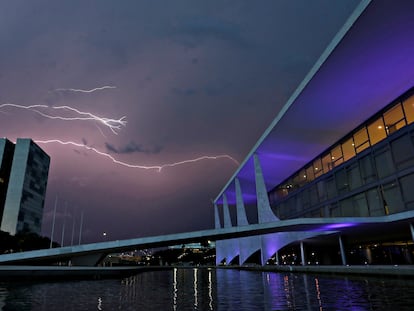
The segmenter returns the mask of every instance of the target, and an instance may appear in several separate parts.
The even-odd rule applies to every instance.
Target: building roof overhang
[[[376,1],[362,1],[285,105],[216,198],[215,203],[222,203],[222,196],[224,192],[230,204],[235,204],[234,178],[238,178],[241,184],[244,200],[247,204],[256,202],[253,155],[257,154],[260,160],[268,192],[374,114],[405,92],[414,86],[414,19],[412,15],[414,11],[414,1],[394,1],[378,0]]]

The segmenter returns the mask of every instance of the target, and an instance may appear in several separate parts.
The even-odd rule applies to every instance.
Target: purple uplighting
[[[358,225],[357,223],[339,223],[335,224],[331,224],[320,227],[317,231],[321,231],[330,230],[338,229],[350,227]]]
[[[414,2],[406,1],[403,6],[384,1],[379,1],[370,4],[340,41],[297,97],[283,116],[263,139],[254,151],[259,157],[268,190],[276,186],[309,162],[352,130],[413,86],[411,77],[414,70],[414,40],[406,40],[413,36],[414,20],[409,12],[414,11]],[[236,174],[242,181],[243,193],[254,194],[254,176],[252,162],[249,158]],[[394,75],[399,79],[388,79]]]

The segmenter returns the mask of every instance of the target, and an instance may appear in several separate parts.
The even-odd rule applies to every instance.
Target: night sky
[[[51,162],[42,231],[43,235],[50,236],[55,197],[58,197],[55,233],[55,240],[60,242],[65,218],[65,245],[71,243],[73,220],[75,225],[74,240],[77,242],[81,211],[84,215],[82,243],[214,228],[212,201],[238,167],[234,160],[241,162],[359,2],[354,0],[246,1],[239,0],[181,1],[37,0],[0,0],[0,136],[14,141],[19,137],[29,137],[36,141],[57,140],[76,143],[80,146],[55,143],[38,143],[51,157]],[[143,166],[160,166],[202,157],[219,155],[231,156],[204,160],[168,167],[149,169],[126,167],[122,163]],[[121,163],[117,163],[93,150],[108,154]],[[126,126],[117,121],[125,116]],[[67,108],[55,109],[62,106],[74,108],[79,112]],[[45,105],[26,109],[29,105]]]

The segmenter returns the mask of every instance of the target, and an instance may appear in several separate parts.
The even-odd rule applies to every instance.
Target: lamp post
[[[53,244],[53,239],[55,223],[56,212],[57,204],[57,196],[56,194],[54,209],[52,225],[52,228],[50,242],[50,248],[52,248]]]

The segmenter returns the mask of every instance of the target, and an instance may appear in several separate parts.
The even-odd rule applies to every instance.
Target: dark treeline
[[[9,234],[8,232],[0,231],[0,254],[10,253],[17,252],[35,250],[41,249],[45,249],[50,247],[50,239],[46,237],[39,236],[38,234],[29,232],[24,232],[18,233],[14,236]],[[60,245],[54,241],[53,247],[57,247]]]

